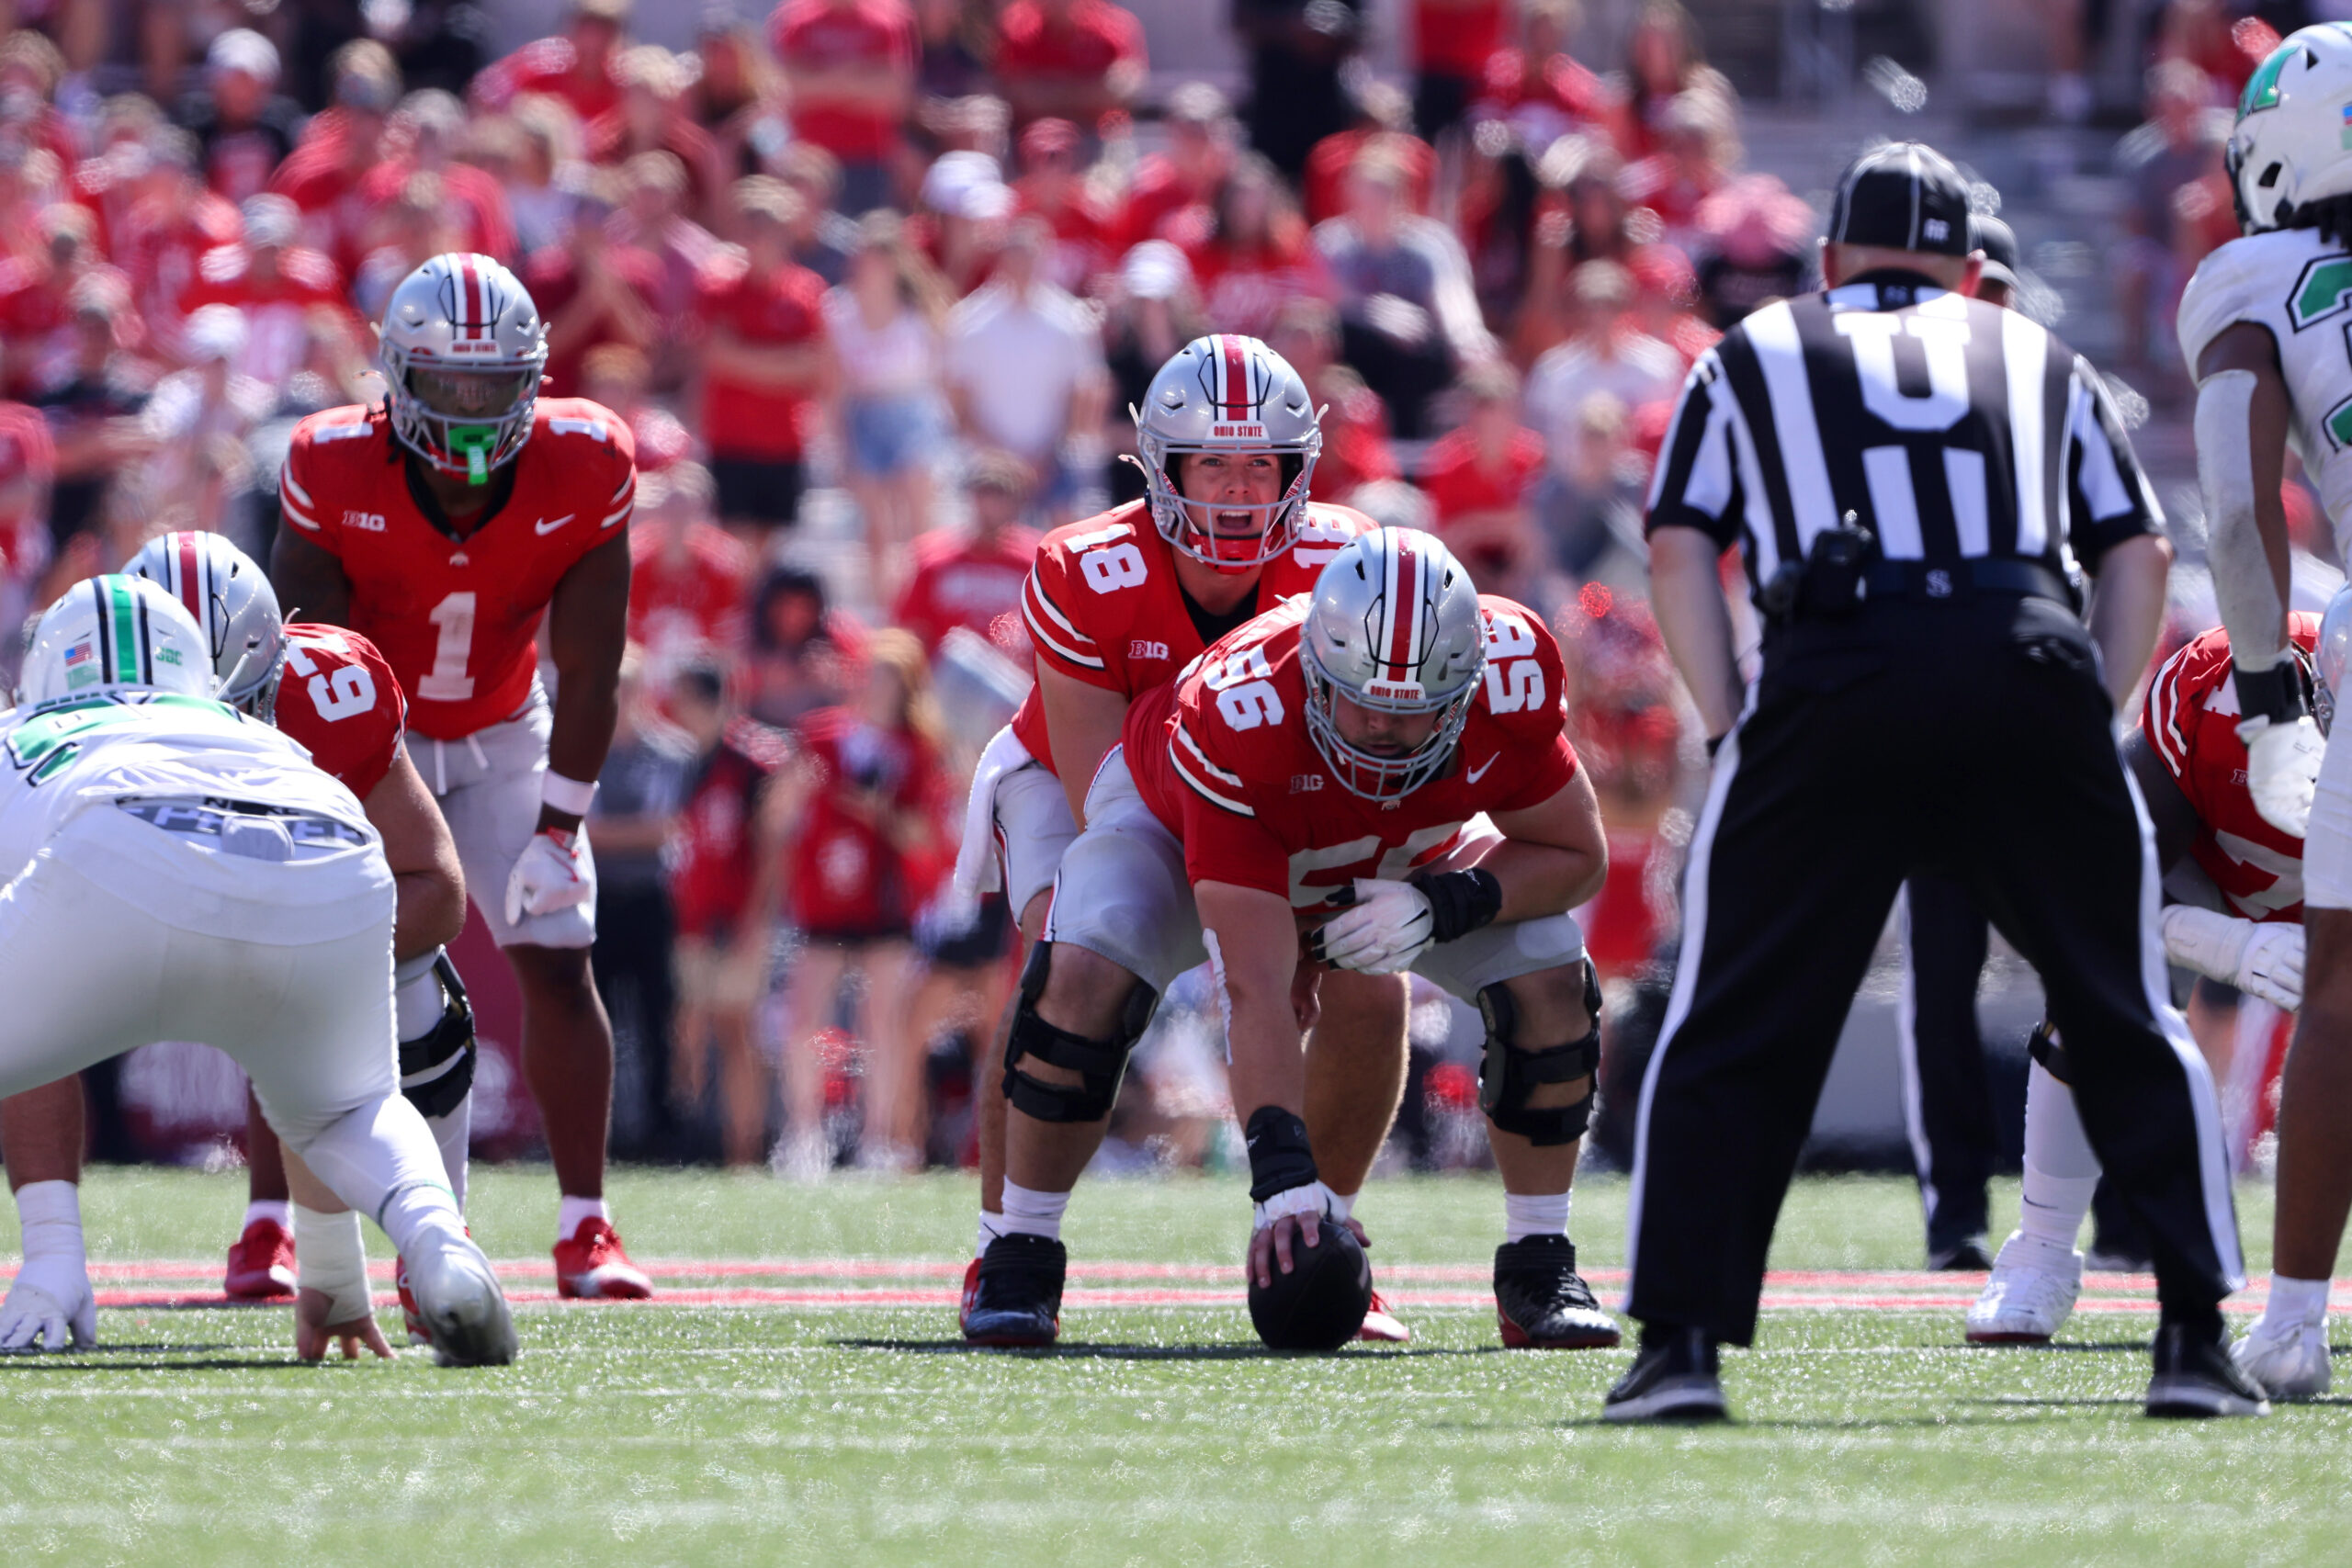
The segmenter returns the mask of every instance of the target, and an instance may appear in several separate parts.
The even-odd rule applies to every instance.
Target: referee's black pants
[[[1898,1039],[1903,1060],[1905,1122],[1925,1214],[1928,1252],[1932,1259],[1969,1242],[1984,1238],[1989,1224],[1987,1187],[1999,1140],[1976,1004],[1980,977],[1988,954],[1987,922],[1962,885],[1945,876],[1922,873],[1905,884],[1904,922],[1908,971]]]
[[[2165,1313],[2218,1328],[2218,1305],[2243,1272],[2216,1101],[2200,1057],[2165,993],[2152,835],[2121,761],[2086,629],[2065,607],[2046,599],[1985,596],[1967,602],[1876,599],[1849,621],[1775,628],[1747,713],[1721,749],[1686,872],[1683,944],[1668,1013],[1643,1089],[1632,1185],[1630,1314],[1655,1327],[1701,1327],[1724,1343],[1751,1343],[1770,1238],[1846,1015],[1900,884],[1922,870],[1956,878],[2042,977],[2050,1009],[2074,1056],[2081,1119],[2109,1177],[2149,1226]]]

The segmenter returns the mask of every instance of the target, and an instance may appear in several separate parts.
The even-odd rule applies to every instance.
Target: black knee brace
[[[1517,1008],[1506,986],[1500,982],[1481,988],[1476,1001],[1486,1028],[1485,1052],[1480,1069],[1480,1105],[1496,1128],[1527,1137],[1536,1147],[1569,1144],[1582,1135],[1589,1123],[1595,1097],[1590,1088],[1573,1104],[1542,1109],[1529,1107],[1528,1100],[1540,1086],[1571,1081],[1596,1074],[1600,1054],[1599,1020],[1602,995],[1589,964],[1586,964],[1585,1002],[1594,1022],[1585,1037],[1562,1045],[1524,1049],[1516,1043]]]
[[[1158,998],[1152,988],[1137,981],[1123,1008],[1117,1032],[1110,1039],[1093,1039],[1063,1030],[1041,1019],[1035,1010],[1049,975],[1051,944],[1042,941],[1035,946],[1023,970],[1015,1013],[1007,1042],[1003,1091],[1012,1106],[1036,1120],[1053,1122],[1088,1122],[1106,1117],[1114,1106],[1128,1055],[1151,1019]],[[1017,1065],[1026,1055],[1082,1075],[1078,1086],[1046,1081],[1022,1071]]]
[[[2060,1083],[2072,1087],[2072,1071],[2070,1060],[2058,1037],[2054,1024],[2045,1018],[2036,1025],[2029,1039],[2029,1055]]]
[[[471,1089],[476,1065],[475,1021],[468,996],[453,964],[445,952],[437,957],[435,969],[445,997],[445,1014],[430,1032],[398,1046],[403,1095],[426,1117],[443,1116],[456,1109]]]

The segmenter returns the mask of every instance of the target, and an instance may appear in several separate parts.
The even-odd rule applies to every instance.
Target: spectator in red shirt
[[[717,485],[720,516],[729,525],[771,531],[796,523],[805,481],[803,425],[824,377],[826,349],[822,280],[789,258],[789,229],[797,198],[779,183],[762,175],[737,182],[734,201],[743,251],[725,255],[707,273],[696,307],[705,330],[702,428]]]
[[[781,124],[773,118],[782,108],[781,77],[756,29],[717,11],[706,15],[695,45],[702,70],[686,90],[684,111],[713,141],[718,152],[715,189],[724,192],[735,178],[760,172],[754,141],[763,124]]]
[[[657,690],[695,658],[716,658],[733,664],[746,647],[751,579],[756,559],[750,548],[709,520],[716,491],[707,468],[685,461],[656,473],[640,473],[637,514],[629,529],[632,569],[628,623],[628,639],[644,649],[648,681]]]
[[[468,129],[467,111],[454,96],[434,88],[409,94],[393,117],[385,138],[383,158],[361,184],[362,200],[380,208],[409,189],[411,177],[419,172],[435,175],[445,223],[459,235],[459,247],[510,263],[517,254],[514,225],[503,187],[484,171],[456,160],[454,155]]]
[[[649,298],[662,321],[660,346],[654,351],[655,377],[660,385],[675,385],[691,376],[697,359],[690,323],[702,281],[727,254],[722,243],[686,212],[690,190],[689,175],[679,159],[667,151],[637,153],[619,172],[619,190],[624,203],[606,222],[607,232],[616,244],[631,247],[654,260],[658,279]]]
[[[1301,298],[1336,299],[1337,290],[1287,186],[1270,162],[1253,152],[1241,155],[1204,214],[1203,231],[1183,248],[1208,316],[1218,331],[1266,337],[1286,301]]]
[[[619,105],[622,90],[614,68],[630,9],[629,0],[577,0],[565,35],[536,40],[478,73],[471,87],[472,96],[485,109],[504,109],[521,94],[544,94],[561,98],[583,125]]]
[[[596,164],[616,167],[651,152],[673,154],[685,173],[688,188],[686,209],[690,216],[707,224],[718,219],[718,197],[729,183],[718,161],[717,143],[688,114],[685,100],[690,74],[674,55],[655,45],[640,45],[623,51],[615,67],[625,91],[621,104],[585,125],[583,136],[586,155]]]
[[[11,344],[6,395],[24,396],[72,359],[74,350],[73,301],[87,283],[96,278],[110,279],[127,296],[127,280],[99,259],[92,241],[95,225],[90,210],[74,203],[57,203],[40,210],[38,225],[41,247],[28,254],[0,259],[0,335]],[[139,324],[134,319],[128,323],[135,337]]]
[[[1359,116],[1355,124],[1319,141],[1309,153],[1303,180],[1305,212],[1310,225],[1338,215],[1344,209],[1344,185],[1349,171],[1363,150],[1375,141],[1404,167],[1411,209],[1425,215],[1430,211],[1437,171],[1436,151],[1425,141],[1411,134],[1412,107],[1400,89],[1374,79],[1363,85],[1353,93]]]
[[[1486,591],[1525,601],[1532,578],[1542,564],[1541,540],[1527,504],[1528,492],[1544,469],[1544,438],[1519,422],[1519,376],[1507,363],[1488,363],[1466,371],[1461,384],[1466,405],[1464,423],[1432,443],[1422,462],[1421,485],[1430,497],[1436,531]]]
[[[1698,213],[1702,203],[1723,187],[1740,155],[1735,120],[1717,100],[1706,93],[1692,92],[1679,96],[1667,105],[1656,130],[1659,151],[1626,167],[1618,181],[1628,204],[1655,211],[1662,222],[1662,242],[1689,253],[1699,245]]]
[[[901,127],[911,107],[917,68],[917,40],[912,13],[903,0],[783,0],[769,21],[775,52],[786,66],[793,135],[824,148],[841,161],[843,209],[857,214],[892,202],[891,162],[900,144]]]
[[[1147,155],[1138,164],[1117,224],[1122,246],[1131,246],[1149,238],[1171,238],[1164,230],[1169,221],[1186,208],[1209,203],[1233,166],[1241,133],[1226,96],[1209,83],[1194,82],[1182,85],[1170,95],[1164,121],[1170,138],[1165,151]]]
[[[619,342],[592,347],[582,357],[580,395],[616,413],[629,426],[635,442],[637,464],[640,475],[665,469],[686,460],[693,454],[694,437],[672,411],[647,396],[650,367],[647,355],[636,346]]]
[[[1644,0],[1625,44],[1629,89],[1625,113],[1620,123],[1619,149],[1627,159],[1640,159],[1660,151],[1667,106],[1682,94],[1695,92],[1713,99],[1727,123],[1736,126],[1737,99],[1726,77],[1705,62],[1695,21],[1679,0]]]
[[[56,454],[46,423],[39,411],[19,402],[0,400],[0,612],[11,626],[21,625],[27,614],[37,607],[28,597],[33,577],[48,558],[49,541],[45,525],[51,490],[56,475]],[[12,637],[0,650],[0,663],[12,682],[20,651]]]
[[[533,254],[522,275],[546,325],[548,352],[545,396],[577,396],[582,355],[593,347],[610,343],[627,344],[650,355],[660,334],[662,321],[654,302],[662,284],[660,261],[638,247],[612,243],[607,231],[613,209],[610,183],[602,181],[579,197],[564,245]]]
[[[1048,118],[1033,120],[1020,135],[1022,176],[1012,184],[1016,212],[1042,215],[1052,224],[1057,243],[1047,272],[1054,282],[1076,295],[1086,296],[1095,279],[1115,262],[1112,219],[1088,186],[1079,129],[1065,119]]]
[[[292,199],[302,216],[305,243],[321,252],[346,276],[354,275],[365,254],[366,231],[372,209],[362,193],[363,184],[380,158],[391,112],[400,98],[401,76],[390,51],[373,39],[358,39],[338,50],[331,64],[332,103],[310,121],[292,153],[270,175],[269,190]]]
[[[1509,0],[1413,0],[1410,61],[1415,73],[1414,123],[1422,137],[1433,141],[1460,121],[1474,95],[1487,60],[1503,42]]]
[[[1351,492],[1365,482],[1397,479],[1401,471],[1391,444],[1388,408],[1354,368],[1338,359],[1343,334],[1337,308],[1328,300],[1311,297],[1291,300],[1282,308],[1268,341],[1298,371],[1321,415],[1322,452],[1313,480],[1314,496],[1329,502],[1345,503]]]
[[[198,149],[193,136],[177,127],[158,125],[148,137],[150,163],[122,233],[116,235],[115,258],[131,278],[138,307],[159,352],[171,358],[180,355],[179,333],[186,314],[181,297],[195,282],[200,257],[214,247],[238,239],[242,225],[236,208],[206,187],[198,173]]]
[[[391,202],[372,215],[368,227],[368,246],[351,286],[352,302],[365,319],[379,321],[393,288],[416,267],[434,255],[466,247],[456,210],[447,198],[439,175],[417,171],[400,188]]]
[[[1044,117],[1060,118],[1091,130],[1106,114],[1126,109],[1144,83],[1148,69],[1143,30],[1134,14],[1108,0],[1012,0],[999,17],[1000,45],[993,63],[997,79],[1019,126]]]
[[[1539,156],[1563,135],[1591,130],[1614,145],[1624,130],[1625,106],[1617,91],[1569,52],[1582,14],[1576,0],[1531,0],[1525,8],[1519,42],[1495,50],[1484,62],[1473,118],[1500,118],[1515,131],[1521,145]]]
[[[211,302],[231,305],[245,319],[247,343],[232,368],[274,389],[282,389],[309,358],[311,311],[322,309],[345,316],[351,328],[358,327],[333,264],[319,252],[296,244],[300,214],[289,197],[265,193],[249,198],[242,208],[244,239],[214,248],[200,259],[198,280],[183,299],[189,311]]]
[[[67,71],[67,62],[58,47],[42,34],[23,27],[0,40],[0,118],[7,121],[8,131],[50,152],[58,162],[61,176],[69,179],[75,174],[81,150],[75,126],[55,105],[56,92]]]
[[[916,568],[892,608],[892,623],[912,633],[933,658],[947,632],[959,626],[982,637],[1026,668],[1032,660],[1018,608],[1042,536],[1020,522],[1031,481],[1025,467],[1005,453],[985,453],[975,461],[965,486],[972,513],[967,530],[933,532],[919,541]]]
[[[181,104],[177,118],[200,140],[209,187],[228,201],[236,204],[266,188],[274,171],[292,150],[303,118],[299,106],[277,91],[280,62],[276,47],[258,32],[241,28],[226,30],[213,39],[208,51],[205,87]]]

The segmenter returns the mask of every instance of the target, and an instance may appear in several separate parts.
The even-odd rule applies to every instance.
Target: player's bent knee
[[[1584,1035],[1563,1043],[1547,1045],[1521,1039],[1521,1009],[1507,982],[1482,987],[1476,1001],[1486,1028],[1485,1052],[1480,1069],[1480,1105],[1496,1129],[1524,1137],[1536,1146],[1557,1146],[1577,1141],[1589,1125],[1594,1097],[1590,1081],[1599,1065],[1600,994],[1589,964],[1582,966],[1582,1001],[1590,1024]],[[1585,1080],[1584,1092],[1568,1104],[1548,1106],[1532,1103],[1552,1086],[1571,1084]],[[1566,976],[1575,972],[1565,969],[1550,973]]]
[[[1035,948],[1023,970],[1007,1043],[1002,1092],[1013,1108],[1036,1120],[1053,1122],[1091,1122],[1106,1117],[1113,1107],[1130,1052],[1148,1023],[1159,998],[1151,987],[1094,954],[1062,944],[1041,943]],[[1091,1035],[1057,1027],[1038,1015],[1037,1003],[1047,992],[1057,959],[1067,966],[1087,959],[1118,976],[1127,987],[1116,1004],[1115,1021],[1103,1034]],[[1025,1060],[1063,1071],[1049,1078],[1021,1066]],[[1078,1082],[1063,1081],[1075,1073]]]

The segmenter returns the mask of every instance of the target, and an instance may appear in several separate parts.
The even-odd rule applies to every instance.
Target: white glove
[[[2247,786],[2260,817],[2282,832],[2296,838],[2304,838],[2326,741],[2312,716],[2302,716],[2290,725],[2278,725],[2264,717],[2248,718],[2235,728],[2248,749]]]
[[[1433,914],[1429,897],[1418,887],[1400,881],[1358,878],[1345,896],[1350,907],[1311,933],[1309,946],[1312,955],[1334,967],[1373,974],[1393,974],[1407,971],[1433,940]]]
[[[593,857],[584,835],[549,828],[536,833],[513,869],[506,890],[504,912],[507,925],[517,925],[527,915],[536,917],[589,902],[595,886]]]
[[[1327,1219],[1336,1196],[1326,1184],[1319,1180],[1282,1190],[1262,1202],[1253,1205],[1253,1231],[1262,1231],[1284,1215],[1311,1213]]]
[[[2167,905],[2159,920],[2167,956],[2177,964],[2234,987],[2290,1011],[2301,1006],[2305,936],[2301,926],[2256,922],[2190,906]]]
[[[58,1258],[30,1258],[18,1270],[0,1305],[0,1351],[22,1353],[41,1350],[51,1352],[90,1348],[96,1342],[96,1304],[85,1269]]]

